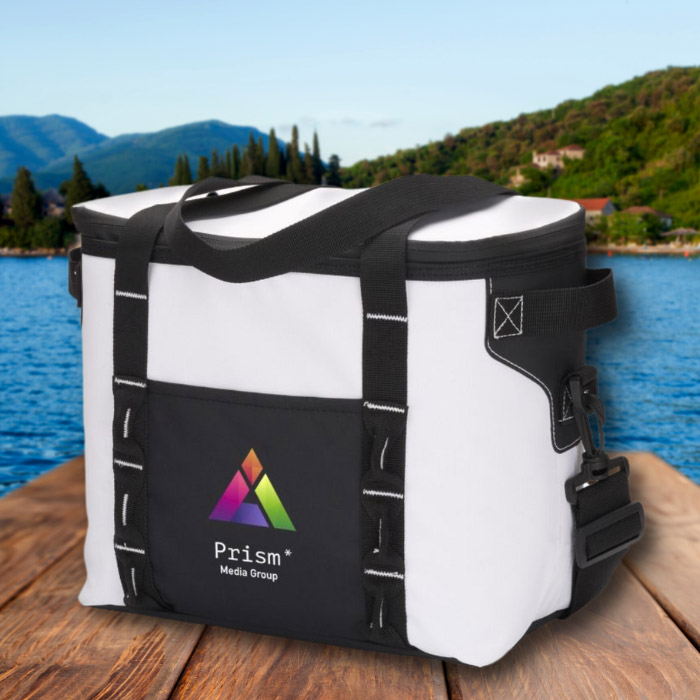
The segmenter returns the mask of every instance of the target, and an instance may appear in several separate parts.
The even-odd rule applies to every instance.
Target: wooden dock
[[[0,698],[16,700],[130,700],[319,699],[446,700],[647,698],[651,700],[700,698],[700,489],[663,461],[648,453],[631,454],[634,498],[643,501],[647,516],[647,535],[628,557],[603,595],[570,620],[554,622],[527,637],[504,660],[484,669],[396,655],[356,651],[217,628],[80,607],[76,598],[83,579],[82,545],[86,527],[82,459],[75,459],[0,499]]]

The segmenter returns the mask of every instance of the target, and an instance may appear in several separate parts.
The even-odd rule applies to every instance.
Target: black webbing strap
[[[414,175],[396,179],[369,189],[324,209],[269,236],[235,249],[219,250],[195,234],[187,225],[183,217],[184,201],[194,193],[188,190],[166,219],[164,232],[169,245],[177,256],[205,273],[224,281],[241,283],[259,280],[302,269],[352,248],[399,224],[436,210],[499,195],[513,195],[513,191],[475,177],[467,176],[445,176]]]
[[[631,503],[629,488],[629,463],[625,457],[610,458],[605,451],[603,429],[605,418],[603,405],[597,394],[597,373],[594,367],[585,367],[568,377],[568,386],[572,400],[573,414],[582,437],[583,451],[581,471],[566,482],[566,496],[571,506],[574,522],[574,565],[571,603],[564,616],[570,615],[588,602],[602,590],[630,546],[641,539],[644,529],[644,512],[640,502]],[[597,417],[600,441],[596,447],[589,420],[592,415]]]
[[[404,485],[407,394],[408,313],[406,291],[406,243],[415,220],[390,229],[367,244],[361,253],[361,283],[363,310],[363,415],[367,439],[367,468],[362,479],[363,520],[362,524],[363,580],[370,639],[379,643],[406,646],[404,539]]]
[[[165,216],[172,205],[159,205],[139,212],[132,217],[120,235],[116,254],[114,285],[113,356],[114,363],[113,382],[114,408],[113,431],[113,466],[115,493],[114,513],[115,527],[114,545],[117,564],[127,606],[152,609],[167,607],[154,585],[149,559],[147,528],[148,405],[147,354],[148,330],[148,272],[151,253]]]
[[[617,309],[612,269],[587,269],[585,283],[580,287],[539,290],[527,290],[506,295],[493,295],[491,301],[493,308],[493,327],[489,330],[495,340],[514,336],[555,335],[581,331],[609,322],[617,316]]]

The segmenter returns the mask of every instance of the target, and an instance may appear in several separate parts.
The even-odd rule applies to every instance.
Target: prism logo
[[[231,522],[247,525],[295,531],[295,528],[267,474],[263,474],[264,469],[253,449],[251,449],[211,513],[208,519]]]

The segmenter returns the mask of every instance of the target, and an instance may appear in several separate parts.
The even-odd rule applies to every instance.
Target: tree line
[[[248,175],[261,175],[301,184],[326,184],[340,187],[340,158],[335,154],[331,156],[327,166],[321,157],[318,133],[314,132],[311,149],[305,142],[303,155],[301,152],[298,127],[294,124],[290,141],[281,147],[273,127],[270,131],[266,151],[262,135],[256,140],[251,130],[247,145],[242,149],[236,144],[221,154],[215,148],[209,156],[199,155],[195,175],[187,154],[178,155],[173,174],[168,183],[170,185],[188,185],[211,176],[239,179]]]
[[[62,216],[47,216],[45,202],[36,188],[30,171],[22,166],[17,171],[10,200],[11,212],[6,219],[0,199],[0,223],[5,224],[0,227],[0,248],[63,248],[74,235],[73,222],[70,209],[73,205],[90,200],[110,196],[102,183],[93,185],[77,155],[74,159],[72,177],[60,184],[59,191],[65,199],[65,207]]]

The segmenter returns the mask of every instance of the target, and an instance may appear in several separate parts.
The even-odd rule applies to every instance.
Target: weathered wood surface
[[[632,496],[641,501],[645,508],[647,525],[644,539],[631,550],[625,561],[634,573],[700,650],[700,488],[675,469],[651,453],[639,453],[630,456],[633,474],[632,485]]]
[[[8,601],[50,565],[83,539],[86,526],[84,499],[84,460],[79,457],[51,471],[0,499],[0,607]]]
[[[76,597],[84,578],[81,547],[75,547],[0,611],[0,699],[5,700],[79,700],[86,698],[93,700],[157,700],[168,698],[177,679],[188,660],[202,632],[202,626],[82,607]]]
[[[625,567],[620,567],[607,590],[582,611],[568,620],[555,622],[542,628],[526,638],[500,662],[483,669],[447,664],[453,700],[475,700],[500,698],[589,700],[611,698],[698,700],[700,696],[700,655],[643,587]]]
[[[173,700],[229,700],[234,698],[242,700],[283,700],[294,698],[309,700],[336,700],[340,698],[422,700],[443,700],[448,698],[442,662],[419,658],[360,651],[209,627],[204,634],[173,695]]]
[[[484,669],[387,654],[371,653],[80,607],[76,598],[84,577],[81,546],[85,527],[81,460],[75,460],[0,500],[0,700],[84,698],[88,700],[233,699],[275,700],[359,697],[364,700],[497,698],[545,700],[552,698],[700,698],[700,654],[691,642],[698,643],[700,624],[700,489],[651,454],[631,455],[634,495],[645,504],[648,521],[646,540],[634,550],[602,596],[570,620],[552,623],[526,638],[500,662]]]

